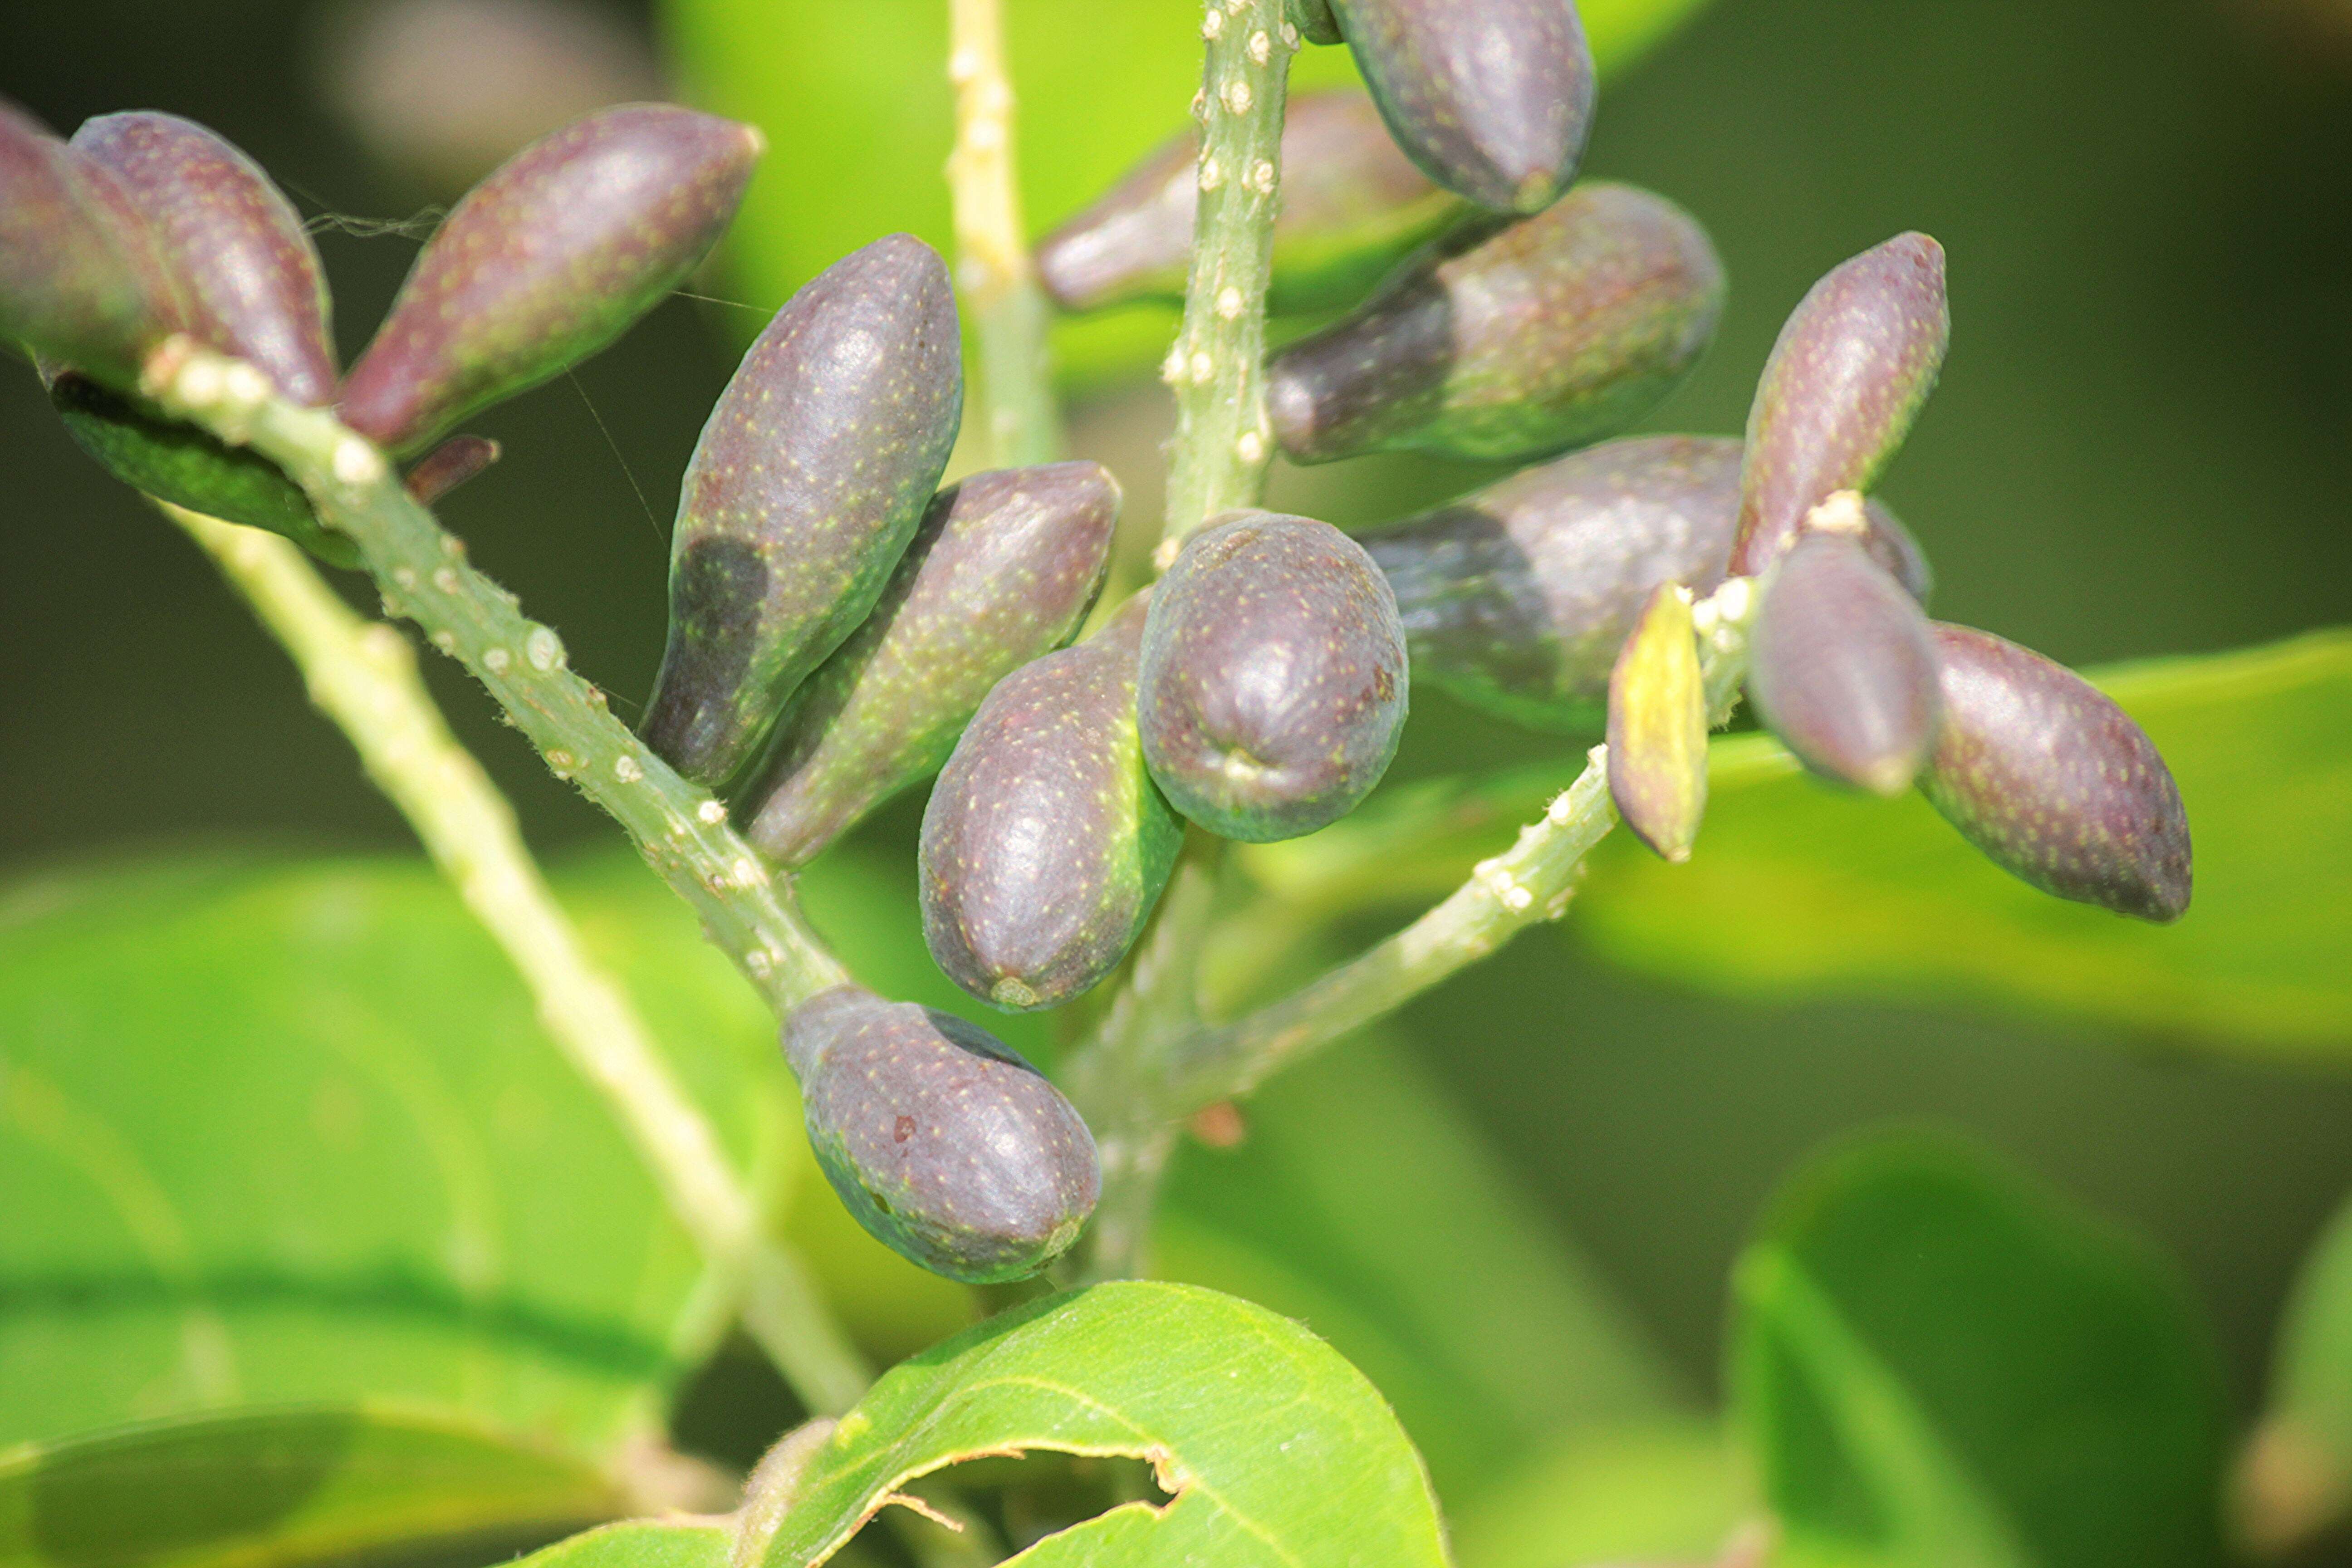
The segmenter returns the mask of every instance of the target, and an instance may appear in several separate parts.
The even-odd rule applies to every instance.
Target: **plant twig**
[[[278,465],[306,490],[321,522],[356,542],[390,614],[415,621],[436,648],[461,662],[489,691],[559,776],[572,781],[625,828],[646,860],[701,915],[707,935],[753,981],[782,1016],[808,996],[846,982],[847,976],[710,794],[687,783],[611,715],[603,692],[568,669],[563,644],[553,629],[525,618],[514,598],[467,563],[463,545],[408,495],[380,451],[325,412],[279,399],[258,371],[175,336],[155,352],[145,370],[145,390],[152,400],[233,446],[249,446]]]
[[[1196,169],[1199,197],[1183,323],[1161,372],[1178,397],[1178,429],[1171,465],[1162,566],[1172,557],[1172,546],[1219,512],[1257,501],[1272,450],[1272,431],[1264,408],[1265,302],[1271,273],[1287,73],[1300,37],[1285,17],[1285,0],[1209,0],[1202,28],[1206,44],[1203,85],[1193,105],[1203,130]]]
[[[392,626],[356,616],[325,584],[298,547],[278,536],[157,503],[209,556],[302,672],[310,699],[352,740],[370,777],[408,820],[436,863],[522,974],[548,1034],[616,1115],[676,1215],[715,1270],[739,1275],[747,1325],[810,1408],[835,1414],[855,1402],[870,1381],[869,1372],[811,1288],[802,1262],[764,1235],[759,1209],[729,1164],[707,1120],[684,1092],[625,992],[591,961],[522,840],[510,806],[448,729],[420,679],[411,645]]]
[[[1047,350],[1048,310],[1030,256],[1018,192],[1013,119],[1015,100],[1004,63],[1000,0],[949,0],[950,29],[950,79],[957,92],[957,137],[948,165],[957,247],[956,278],[976,330],[982,409],[992,464],[1007,467],[1049,462],[1058,457],[1062,437]]]

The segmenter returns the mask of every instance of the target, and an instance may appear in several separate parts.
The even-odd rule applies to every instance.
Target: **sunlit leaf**
[[[1122,1282],[1045,1299],[995,1319],[886,1374],[810,1461],[763,1560],[774,1568],[816,1562],[912,1479],[966,1458],[1035,1449],[1149,1458],[1171,1501],[1129,1503],[1041,1541],[1019,1559],[1028,1566],[1118,1563],[1124,1568],[1214,1563],[1221,1567],[1360,1563],[1436,1568],[1446,1561],[1433,1500],[1419,1460],[1378,1392],[1334,1351],[1295,1323],[1246,1302],[1192,1287]]]
[[[341,1563],[390,1547],[460,1551],[483,1561],[623,1511],[626,1507],[606,1477],[575,1460],[519,1446],[449,1416],[364,1406],[310,1407],[183,1418],[0,1453],[0,1564],[11,1568],[125,1568],[152,1563],[193,1568]]]
[[[1598,1428],[1551,1447],[1499,1481],[1475,1503],[1448,1519],[1460,1568],[1559,1568],[1562,1564],[1613,1563],[1697,1563],[1711,1559],[1741,1524],[1745,1501],[1726,1434],[1713,1424],[1688,1419],[1644,1426]]]
[[[2147,1250],[1969,1148],[1937,1139],[1906,1136],[1862,1144],[1818,1161],[1789,1184],[1737,1268],[1727,1383],[1792,1563],[2017,1568],[2187,1568],[2217,1563],[2221,1433],[2217,1375],[2200,1327],[2175,1277]]]

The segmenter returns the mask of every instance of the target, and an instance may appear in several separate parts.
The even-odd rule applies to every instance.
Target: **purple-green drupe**
[[[1120,489],[1100,464],[1080,461],[975,474],[938,494],[873,613],[803,685],[780,728],[778,744],[761,787],[749,837],[772,861],[788,868],[803,865],[882,800],[940,767],[977,708],[1001,679],[1075,636],[1102,583],[1118,513]]]
[[[1398,142],[1436,183],[1494,212],[1532,214],[1557,200],[1574,177],[1590,133],[1596,92],[1596,71],[1574,0],[1328,0],[1328,8]]]
[[[1843,263],[1818,281],[1785,322],[1759,384],[1748,423],[1740,517],[1731,570],[1741,574],[1759,574],[1793,543],[1810,510],[1838,490],[1866,490],[1899,447],[1937,381],[1950,332],[1943,248],[1928,236],[1907,232]]]
[[[647,742],[688,778],[716,786],[747,764],[797,688],[867,617],[914,535],[958,435],[962,400],[960,327],[947,267],[922,240],[898,234],[877,240],[837,262],[792,297],[751,349],[708,420],[687,468],[672,543],[669,637],[642,730]]]
[[[205,345],[252,363],[268,378],[280,395],[304,406],[324,406],[336,395],[337,369],[331,338],[330,297],[318,251],[296,209],[253,160],[218,134],[193,121],[156,111],[108,114],[85,121],[71,139],[74,149],[110,171],[154,236],[184,304],[187,330]]]
[[[446,495],[484,472],[499,459],[502,449],[498,442],[476,435],[460,435],[446,438],[410,467],[404,479],[404,489],[422,505],[431,507]]]
[[[1234,514],[1192,536],[1152,595],[1143,643],[1137,709],[1145,754],[1160,788],[1182,815],[1226,838],[1263,842],[1298,837],[1344,816],[1376,785],[1395,753],[1408,708],[1408,656],[1392,592],[1364,548],[1327,522],[1259,510]]]
[[[159,254],[184,303],[187,331],[208,347],[254,364],[281,396],[304,406],[323,406],[334,398],[338,374],[330,337],[330,299],[320,258],[298,212],[261,169],[241,151],[205,126],[168,114],[138,110],[86,121],[71,140],[76,153],[107,170],[156,239]],[[272,463],[247,449],[228,447],[208,434],[67,372],[51,382],[52,401],[76,441],[123,480],[150,495],[203,513],[280,532],[339,565],[357,565],[356,548],[319,526],[306,495]]]
[[[119,391],[135,390],[146,355],[184,322],[184,309],[162,260],[154,237],[114,177],[10,101],[0,98],[0,341],[16,341],[44,362],[72,369]]]
[[[1465,210],[1458,197],[1433,185],[1395,146],[1369,98],[1350,89],[1294,94],[1287,102],[1281,147],[1281,206],[1276,221],[1268,309],[1277,313],[1318,310],[1351,305],[1399,259]],[[1197,131],[1172,137],[1097,201],[1067,220],[1037,247],[1040,280],[1058,307],[1086,312],[1139,300],[1181,301],[1186,289],[1201,177]]]
[[[1934,745],[1940,708],[1936,658],[1926,617],[1916,602],[1849,531],[1807,531],[1782,559],[1761,600],[1751,635],[1751,664],[1748,689],[1766,726],[1811,770],[1831,779],[1890,797],[1910,785]]]
[[[1724,303],[1724,271],[1707,236],[1685,212],[1661,197],[1625,184],[1589,181],[1542,214],[1499,228],[1476,224],[1410,257],[1356,312],[1275,354],[1268,367],[1268,410],[1278,442],[1294,460],[1314,464],[1382,450],[1423,450],[1456,458],[1524,461],[1607,437],[1647,412],[1689,373],[1712,339]]]
[[[2157,922],[2178,921],[2190,903],[2193,878],[2189,828],[2179,789],[2166,763],[2144,731],[2112,700],[2077,675],[2037,653],[1982,631],[1939,622],[1932,627],[1943,700],[1943,726],[1919,786],[1937,810],[1992,861],[2045,892]]]
[[[932,1008],[887,1002],[856,986],[842,986],[803,1003],[786,1020],[782,1047],[801,1085],[807,1134],[822,1168],[846,1206],[869,1233],[910,1260],[951,1279],[981,1284],[1026,1278],[1066,1251],[1084,1227],[1099,1194],[1096,1148],[1086,1124],[1057,1089],[1018,1054],[979,1026]]]
[[[1147,602],[1138,598],[1085,641],[1028,663],[996,684],[965,730],[933,788],[922,824],[918,857],[925,942],[942,970],[971,995],[1015,1012],[1051,1005],[1086,993],[1113,971],[1132,944],[1165,887],[1182,838],[1182,826],[1148,773],[1138,732],[1136,692]]]
[[[344,383],[341,412],[351,426],[396,453],[416,451],[466,416],[538,384],[606,346],[687,279],[730,223],[764,144],[759,132],[746,125],[665,104],[630,104],[598,110],[527,146],[463,197],[422,250],[388,315]]]
[[[1612,666],[1653,592],[1664,583],[1680,584],[1704,597],[1724,582],[1737,519],[1742,443],[1729,438],[1659,435],[1609,441],[1529,469],[1362,539],[1395,593],[1415,679],[1514,723],[1590,737],[1601,731]],[[1925,557],[1899,521],[1874,500],[1866,508],[1865,548],[1924,605],[1931,583]]]

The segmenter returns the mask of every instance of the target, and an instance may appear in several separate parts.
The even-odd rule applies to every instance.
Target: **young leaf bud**
[[[446,439],[413,467],[404,478],[404,487],[420,504],[430,508],[443,497],[488,469],[502,456],[499,443],[475,435],[461,435]]]
[[[792,694],[870,612],[913,535],[958,435],[962,398],[960,330],[949,273],[935,251],[908,235],[879,239],[836,263],[793,295],[751,349],[709,418],[688,465],[673,536],[669,639],[642,729],[647,743],[691,780],[717,785],[747,763]]]
[[[152,233],[184,303],[187,331],[206,345],[255,364],[282,395],[305,406],[323,406],[335,396],[336,369],[329,326],[330,299],[317,249],[293,205],[251,159],[215,132],[187,120],[158,112],[123,112],[90,119],[73,136],[71,146],[111,174]]]
[[[1837,490],[1865,490],[1899,447],[1937,378],[1949,332],[1943,248],[1925,234],[1906,233],[1850,259],[1821,279],[1788,319],[1765,367],[1750,413],[1738,531],[1731,569],[1741,575],[1759,574],[1793,542],[1810,510]]]
[[[1098,1196],[1099,1174],[1094,1142],[1083,1121],[1058,1090],[1021,1057],[986,1031],[950,1015],[911,1004],[890,1004],[856,986],[842,986],[804,1002],[786,1020],[782,1048],[801,1083],[808,1138],[829,1181],[864,1228],[899,1254],[936,1273],[975,1284],[1016,1279],[1034,1274],[1068,1248],[1081,1231]]]
[[[17,341],[34,354],[119,389],[135,389],[147,353],[184,322],[182,308],[151,233],[115,179],[8,100],[0,98],[0,341]]]
[[[1624,824],[1651,849],[1671,862],[1686,861],[1703,818],[1707,793],[1707,718],[1704,686],[1688,593],[1670,584],[1659,585],[1616,661],[1610,688],[1608,715],[1608,777],[1612,794]]]
[[[355,429],[394,452],[416,450],[467,415],[530,388],[604,348],[677,286],[710,249],[733,216],[763,144],[758,132],[748,126],[667,105],[635,104],[601,110],[530,145],[463,197],[423,249],[384,321],[343,385],[342,417]]]
[[[1370,100],[1357,90],[1336,89],[1294,95],[1288,101],[1281,145],[1282,186],[1267,306],[1278,314],[1339,308],[1354,302],[1396,261],[1464,210],[1458,198],[1433,186],[1394,145]],[[1181,301],[1186,287],[1202,172],[1197,132],[1174,137],[1095,203],[1072,217],[1039,246],[1036,261],[1045,289],[1064,310],[1087,311],[1144,299]]]
[[[1327,522],[1255,510],[1238,513],[1192,536],[1152,596],[1144,637],[1137,706],[1143,746],[1155,781],[1181,813],[1226,838],[1261,843],[1301,836],[1344,816],[1376,785],[1395,753],[1408,706],[1407,654],[1391,590],[1363,548]]]
[[[1397,141],[1433,181],[1495,212],[1533,213],[1555,201],[1572,181],[1589,135],[1595,97],[1594,66],[1574,0],[1328,0],[1328,5]]]
[[[2179,920],[2189,904],[2192,888],[2191,838],[2180,795],[2168,767],[2145,732],[2107,697],[2062,666],[2018,645],[1972,628],[1937,623],[1932,629],[1939,664],[1944,714],[1940,734],[1919,784],[1935,807],[1992,861],[2045,892],[2158,922]]]
[[[1612,667],[1642,609],[1659,584],[1677,582],[1704,596],[1724,581],[1738,508],[1741,443],[1735,439],[1667,436],[1625,438],[1588,448],[1520,473],[1363,540],[1394,590],[1412,658],[1412,678],[1517,724],[1589,736],[1600,732]],[[1866,508],[1865,550],[1923,602],[1928,584],[1925,559],[1897,520],[1874,500]]]
[[[1686,213],[1660,197],[1624,184],[1585,183],[1546,212],[1499,229],[1483,224],[1433,244],[1402,264],[1355,313],[1277,353],[1269,363],[1268,408],[1280,445],[1297,462],[1317,463],[1381,450],[1422,449],[1454,457],[1515,460],[1544,456],[1606,436],[1647,412],[1690,371],[1712,338],[1723,302],[1725,276],[1709,239]]]
[[[782,742],[762,786],[765,796],[749,833],[755,845],[783,868],[803,866],[878,802],[940,766],[979,705],[1001,679],[1074,636],[1102,582],[1121,496],[1110,473],[1091,461],[976,474],[937,496],[874,612],[803,685],[781,728]]]
[[[1937,668],[1927,621],[1916,602],[1868,555],[1858,538],[1860,508],[1852,509],[1855,531],[1809,530],[1784,557],[1761,602],[1752,634],[1748,689],[1765,723],[1809,768],[1824,776],[1891,797],[1910,784],[1934,744],[1939,709]]]
[[[926,942],[943,972],[974,996],[1012,1012],[1052,1005],[1087,992],[1112,971],[1136,939],[1168,880],[1182,836],[1182,826],[1147,773],[1137,730],[1136,687],[1146,603],[1139,598],[1086,641],[1028,663],[995,685],[961,738],[929,795],[919,842],[919,882]]]

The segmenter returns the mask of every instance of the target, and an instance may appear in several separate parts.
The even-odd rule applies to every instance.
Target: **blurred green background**
[[[2352,617],[2352,10],[2330,0],[1720,0],[1606,91],[1588,169],[1668,193],[1712,230],[1732,277],[1732,304],[1713,355],[1652,426],[1735,432],[1780,320],[1822,269],[1901,227],[1927,228],[1950,250],[1955,336],[1942,389],[1883,489],[1936,559],[1938,615],[1983,626],[2074,663],[2240,647]],[[1941,1008],[1729,1003],[1626,975],[1580,953],[1573,927],[1538,932],[1404,1015],[1402,1034],[1566,1232],[1600,1263],[1700,1389],[1713,1387],[1728,1261],[1777,1177],[1828,1134],[1891,1117],[1965,1126],[2097,1207],[2140,1226],[2183,1258],[2225,1345],[2231,1396],[2250,1406],[2289,1272],[2352,1180],[2352,1085],[2176,1053],[2165,1039]],[[184,541],[73,449],[27,370],[0,374],[0,521],[11,558],[0,583],[0,871],[131,844],[226,837],[331,848],[404,848],[409,839],[286,667]],[[415,254],[410,219],[544,122],[541,77],[435,43],[367,42],[363,17],[304,0],[11,0],[0,5],[0,89],[62,129],[111,108],[160,107],[204,120],[248,149],[312,212],[349,216],[322,233],[346,355],[358,347]],[[646,689],[662,638],[667,525],[684,458],[755,314],[679,300],[575,375],[479,420],[509,456],[444,508],[481,563],[563,631],[576,667],[625,699]],[[772,308],[793,272],[889,226],[937,229],[946,111],[934,0],[864,0],[806,55],[701,60],[717,108],[744,79],[802,70],[816,96],[793,137],[779,137],[755,199],[760,255],[703,284],[711,294]],[[1015,35],[1013,68],[1092,46],[1158,52],[1139,74],[1181,84],[1162,103],[1118,89],[1045,110],[1028,153],[1038,228],[1178,121],[1193,65],[1185,32],[1093,0],[1065,27]],[[1149,526],[1165,398],[1116,373],[1116,333],[1072,347],[1087,369],[1073,443],[1117,468]],[[551,780],[450,666],[427,672],[545,850],[610,835],[599,816]],[[1417,461],[1277,475],[1276,498],[1347,524],[1392,516],[1484,477]],[[1395,778],[1560,756],[1562,747],[1478,719],[1423,696]],[[398,68],[422,73],[417,93],[488,105],[475,147],[444,114],[437,139],[353,89]],[[624,8],[587,36],[596,81],[644,91],[659,19]],[[919,804],[900,803],[863,835],[904,859]],[[822,95],[893,106],[863,124]],[[1118,38],[1086,46],[1090,14]],[[831,191],[854,208],[808,212]]]

